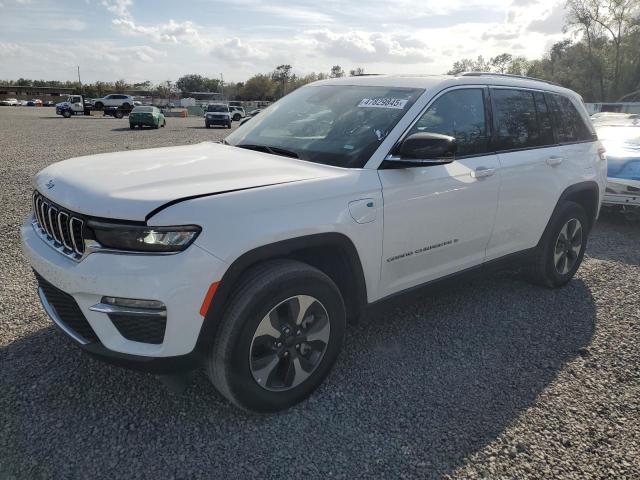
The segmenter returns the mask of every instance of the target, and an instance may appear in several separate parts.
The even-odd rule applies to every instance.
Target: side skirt
[[[463,279],[469,279],[476,278],[510,268],[521,266],[525,264],[532,259],[536,251],[536,247],[517,252],[486,262],[482,264],[459,271],[409,288],[392,294],[377,300],[367,305],[367,309],[376,307],[384,303],[397,300],[406,295],[407,296],[417,292],[426,293],[432,293],[443,289]]]

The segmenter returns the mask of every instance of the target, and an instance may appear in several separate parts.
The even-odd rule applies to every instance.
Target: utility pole
[[[80,93],[83,93],[82,88],[82,86],[80,74],[80,68],[78,64],[77,68],[78,80],[80,87]]]

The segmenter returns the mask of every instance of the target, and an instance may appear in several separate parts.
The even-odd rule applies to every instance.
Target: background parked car
[[[615,116],[600,117],[604,120],[594,123],[599,138],[605,148],[608,161],[607,184],[603,205],[607,207],[618,209],[635,217],[640,215],[640,116],[635,114],[619,114]]]
[[[0,105],[7,106],[17,106],[19,103],[17,99],[13,98],[9,98],[9,99],[0,100]]]
[[[243,118],[246,117],[246,113],[243,107],[231,105],[229,105],[229,110],[231,114],[231,117],[233,121],[239,121]]]
[[[226,126],[227,128],[231,128],[232,123],[230,111],[228,106],[224,104],[209,104],[206,111],[205,116],[205,127],[209,128],[213,125],[217,125]]]
[[[166,125],[166,120],[163,114],[157,107],[149,106],[138,106],[133,109],[129,115],[129,124],[131,129],[133,129],[137,126],[139,127],[148,126],[157,129]]]
[[[122,107],[126,109],[132,108],[134,105],[134,100],[132,96],[121,94],[111,94],[104,97],[95,100],[94,105],[96,109],[100,110],[106,107]]]

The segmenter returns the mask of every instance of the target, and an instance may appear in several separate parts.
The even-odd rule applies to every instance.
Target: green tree
[[[340,65],[335,65],[331,67],[330,77],[333,78],[337,78],[344,77],[345,75],[344,71]]]
[[[486,61],[482,55],[479,55],[476,60],[469,58],[465,58],[461,60],[454,62],[453,66],[446,74],[453,75],[457,75],[464,72],[470,72],[474,71],[479,72],[486,72],[491,71],[491,67],[490,63]]]
[[[286,95],[287,91],[287,85],[291,79],[292,73],[292,66],[288,64],[284,64],[278,66],[271,75],[272,80],[279,86],[279,95],[282,96]]]
[[[206,91],[206,78],[200,75],[196,74],[188,74],[179,78],[176,82],[176,87],[184,94],[191,92]]]
[[[513,60],[513,56],[508,53],[503,53],[499,55],[490,59],[489,63],[493,71],[500,73],[506,73],[511,64]]]
[[[242,97],[246,100],[272,100],[275,93],[277,85],[274,81],[272,75],[258,74],[247,80],[242,88],[241,93]]]

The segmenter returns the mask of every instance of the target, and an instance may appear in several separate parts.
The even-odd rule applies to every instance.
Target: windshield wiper
[[[274,147],[263,145],[239,144],[235,144],[236,147],[259,151],[271,154],[277,155],[294,158],[299,158],[299,156],[296,152],[278,147]]]

